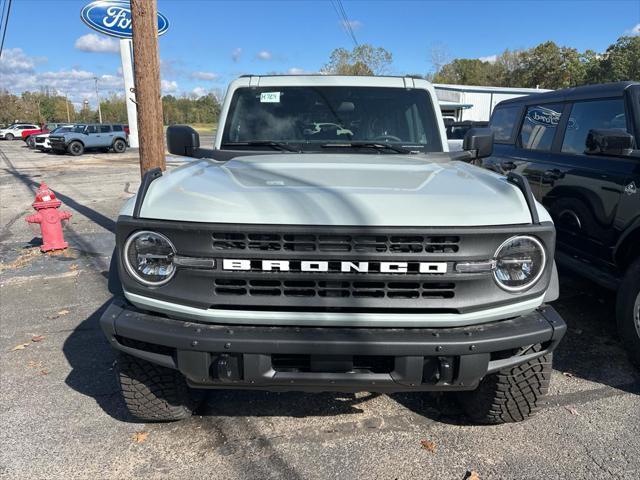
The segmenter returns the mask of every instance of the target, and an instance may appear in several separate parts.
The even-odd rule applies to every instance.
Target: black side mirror
[[[634,147],[634,137],[630,134],[620,129],[591,129],[588,133],[585,143],[586,148],[585,153],[590,154],[620,156],[627,156],[631,154]]]
[[[492,155],[493,151],[494,134],[492,130],[488,128],[471,128],[466,132],[463,142],[463,150],[474,152],[476,158],[484,158]]]
[[[193,157],[200,146],[199,133],[194,129],[187,125],[172,125],[167,128],[166,134],[167,146],[168,150],[171,154],[183,156]]]

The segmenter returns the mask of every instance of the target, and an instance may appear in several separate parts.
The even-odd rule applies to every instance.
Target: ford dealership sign
[[[90,3],[81,10],[81,18],[83,22],[93,29],[107,35],[119,38],[128,39],[132,37],[131,14],[129,1],[115,0],[98,0]],[[165,16],[158,12],[158,34],[161,35],[166,32],[169,26],[169,22]]]

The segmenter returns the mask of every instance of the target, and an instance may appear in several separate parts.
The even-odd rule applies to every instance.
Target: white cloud
[[[628,35],[632,36],[636,36],[640,35],[640,22],[630,29],[625,31],[625,34]]]
[[[362,28],[363,24],[358,20],[351,20],[347,21],[341,21],[340,23],[343,27],[344,28],[351,28],[351,30],[357,30],[361,28]]]
[[[113,38],[99,35],[93,33],[89,33],[78,38],[75,43],[75,48],[82,51],[87,52],[114,53],[119,53],[119,42]]]
[[[306,73],[304,69],[296,67],[292,67],[288,69],[287,73],[290,75],[301,75]]]
[[[233,62],[237,62],[239,61],[242,54],[242,48],[238,48],[240,47],[236,48],[232,51],[231,56]]]
[[[21,48],[13,48],[11,49],[5,49],[0,57],[0,73],[10,74],[29,73],[33,72],[36,62],[34,58],[27,56]]]
[[[256,58],[267,61],[272,59],[272,53],[266,50],[261,50],[256,56]]]
[[[195,72],[192,72],[190,76],[192,79],[206,81],[211,81],[215,80],[219,78],[219,75],[215,73],[211,72],[206,72],[199,71]]]
[[[482,57],[479,57],[479,60],[484,62],[495,63],[497,60],[497,55],[495,54],[493,55],[486,56]]]
[[[191,94],[197,97],[201,97],[206,95],[207,94],[207,90],[204,87],[198,86],[191,91]]]
[[[170,81],[166,80],[162,79],[164,80],[161,80],[161,89],[163,94],[175,93],[178,89],[178,83],[174,80],[175,81]]]

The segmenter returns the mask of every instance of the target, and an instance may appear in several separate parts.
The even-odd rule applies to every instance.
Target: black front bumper
[[[545,305],[528,315],[474,326],[450,328],[347,328],[245,326],[195,323],[171,319],[153,313],[141,311],[119,298],[109,306],[99,322],[113,347],[123,352],[165,367],[179,370],[193,387],[202,388],[325,391],[438,391],[475,389],[482,378],[488,374],[519,364],[553,351],[566,331],[566,324],[553,308]],[[519,349],[536,344],[542,345],[541,351],[526,355],[518,354]]]

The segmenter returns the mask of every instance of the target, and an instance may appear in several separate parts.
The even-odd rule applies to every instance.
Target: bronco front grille
[[[272,233],[216,232],[213,236],[213,250],[229,252],[240,251],[322,252],[386,253],[408,254],[457,253],[459,249],[460,236],[450,235],[402,235],[358,234],[354,235],[344,234],[318,233],[288,233],[282,234]]]
[[[335,280],[286,280],[260,279],[252,280],[219,278],[214,280],[214,291],[215,295],[283,297],[361,298],[418,299],[452,299],[455,295],[455,283],[449,282],[394,281],[369,281],[365,279],[357,281]]]

